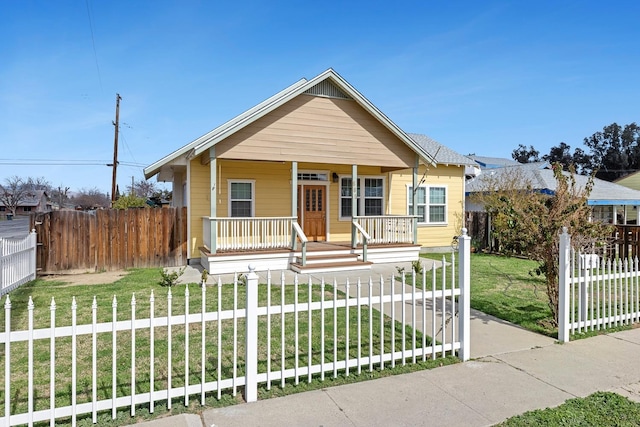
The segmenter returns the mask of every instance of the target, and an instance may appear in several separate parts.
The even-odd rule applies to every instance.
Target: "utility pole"
[[[117,175],[118,153],[118,144],[119,122],[119,108],[121,97],[117,92],[116,97],[116,105],[115,120],[116,121],[112,122],[115,128],[114,145],[114,152],[113,165],[112,180],[111,205],[116,201],[116,179]]]

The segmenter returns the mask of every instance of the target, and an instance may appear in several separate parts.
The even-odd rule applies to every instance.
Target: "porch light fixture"
[[[337,183],[339,181],[339,177],[337,173],[335,172],[333,172],[332,175],[332,181],[333,183]]]

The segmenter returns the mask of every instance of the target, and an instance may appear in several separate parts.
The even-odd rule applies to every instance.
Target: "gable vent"
[[[306,94],[333,98],[346,99],[350,100],[352,98],[346,94],[334,84],[328,80],[324,80],[304,92]]]

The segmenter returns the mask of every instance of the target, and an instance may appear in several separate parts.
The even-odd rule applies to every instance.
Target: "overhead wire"
[[[89,4],[89,0],[85,0],[87,11],[89,23],[92,44],[95,62],[99,81],[101,92],[103,95],[104,93],[99,65],[98,61],[97,52],[95,44],[95,40],[92,19]]]

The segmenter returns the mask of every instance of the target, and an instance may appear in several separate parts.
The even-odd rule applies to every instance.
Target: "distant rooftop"
[[[489,169],[503,167],[507,166],[520,165],[520,163],[514,160],[506,158],[489,157],[473,155],[468,155],[467,157],[476,162],[483,169]]]

